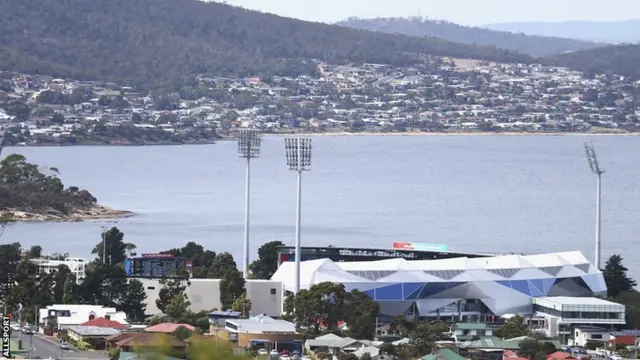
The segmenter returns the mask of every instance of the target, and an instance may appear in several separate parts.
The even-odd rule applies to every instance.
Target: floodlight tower
[[[297,172],[297,190],[296,223],[295,256],[295,294],[300,290],[300,272],[301,250],[301,208],[302,186],[302,172],[310,170],[312,149],[312,141],[308,138],[296,137],[298,138],[285,138],[285,151],[286,163],[290,170]]]
[[[1,155],[4,147],[5,137],[5,130],[0,130],[0,157]]]
[[[584,142],[585,150],[590,169],[597,177],[596,204],[596,225],[595,248],[595,253],[594,264],[598,270],[600,269],[601,251],[601,175],[606,171],[600,169],[596,153],[592,142]]]
[[[237,137],[238,149],[238,154],[240,158],[246,159],[246,175],[245,198],[245,216],[244,239],[243,275],[246,280],[249,274],[249,253],[250,249],[249,234],[250,195],[250,171],[251,159],[259,158],[261,141],[261,133],[254,129],[243,129],[238,131]]]

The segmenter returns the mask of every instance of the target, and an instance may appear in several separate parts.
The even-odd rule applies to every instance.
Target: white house
[[[595,343],[602,343],[607,344],[610,338],[610,331],[604,328],[592,326],[579,326],[574,329],[573,345],[578,346],[584,347],[588,342]]]
[[[65,328],[71,326],[78,326],[86,322],[95,318],[101,317],[118,322],[128,326],[126,315],[123,311],[118,311],[114,308],[97,305],[79,305],[57,304],[51,305],[46,308],[39,310],[39,328],[42,329],[49,324],[51,319],[55,319],[59,328]]]

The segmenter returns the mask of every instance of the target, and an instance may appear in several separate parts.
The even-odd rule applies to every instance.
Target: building
[[[509,314],[534,314],[532,298],[546,296],[588,297],[606,293],[606,286],[601,271],[592,266],[579,251],[524,256],[510,255],[481,258],[461,258],[408,261],[402,258],[361,262],[334,262],[328,259],[310,260],[301,263],[301,288],[307,289],[316,284],[327,281],[343,283],[348,291],[355,289],[365,292],[380,304],[381,315],[391,317],[400,314],[423,317],[456,317],[461,321],[476,321],[485,317]],[[294,292],[295,280],[295,263],[285,262],[278,269],[271,280],[282,282],[286,291]]]
[[[264,314],[275,317],[280,316],[282,311],[283,297],[283,290],[281,282],[266,280],[247,279],[245,285],[247,297],[251,302],[251,308],[248,315],[257,315]],[[188,299],[191,304],[189,310],[193,312],[219,310],[224,310],[220,301],[220,279],[189,279],[190,284],[185,291]],[[146,311],[146,315],[156,315],[161,313],[156,304],[161,288],[160,279],[140,278],[147,295]]]
[[[414,243],[394,242],[391,249],[355,248],[323,247],[301,247],[301,261],[306,261],[320,259],[329,259],[335,262],[348,261],[371,261],[398,258],[403,258],[409,260],[429,260],[453,258],[465,257],[469,258],[484,257],[489,257],[493,255],[456,252],[452,252],[447,245],[426,244]],[[279,263],[295,261],[295,247],[289,246],[283,246],[278,249],[278,255]]]
[[[455,342],[460,342],[471,341],[487,337],[494,337],[494,331],[497,330],[497,326],[490,325],[485,323],[478,323],[458,323],[454,325],[452,331]]]
[[[211,325],[210,333],[230,341],[235,342],[241,347],[258,346],[267,349],[289,350],[290,351],[297,350],[302,351],[301,335],[297,333],[295,324],[284,320],[276,319],[263,315],[259,315],[248,319],[226,319],[224,329],[220,329],[213,325]]]
[[[610,330],[601,327],[589,326],[576,326],[574,330],[572,345],[577,346],[585,347],[588,342],[594,343],[598,343],[600,347],[607,346],[610,338]]]
[[[124,325],[128,325],[125,313],[112,308],[99,305],[80,305],[58,304],[56,305],[51,305],[39,310],[39,327],[43,328],[48,325],[55,323],[60,328],[65,329],[70,326],[79,326],[101,316],[107,320],[112,320]]]
[[[86,264],[84,260],[80,258],[67,258],[63,260],[54,260],[43,258],[36,259],[31,259],[31,262],[37,266],[37,272],[40,274],[49,274],[58,270],[58,267],[61,265],[67,266],[71,272],[75,277],[77,283],[81,283],[85,277],[85,272]]]
[[[625,306],[602,299],[586,297],[579,298],[562,296],[552,297],[546,297],[538,297],[533,299],[533,309],[536,316],[541,316],[547,318],[545,329],[547,335],[553,337],[558,336],[561,332],[566,331],[575,326],[583,326],[583,330],[590,329],[598,329],[588,325],[621,325],[626,323],[625,312]],[[596,340],[596,338],[583,338],[586,333],[581,333],[580,339],[580,343],[586,343],[587,340]],[[607,337],[600,341],[608,341],[608,332]],[[577,334],[575,339],[578,340]]]
[[[77,342],[82,342],[89,343],[93,349],[105,349],[105,339],[110,336],[120,334],[120,331],[115,329],[95,326],[68,326],[66,329],[69,337]]]

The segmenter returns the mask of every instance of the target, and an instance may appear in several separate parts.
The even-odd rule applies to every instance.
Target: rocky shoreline
[[[92,220],[115,219],[130,217],[135,215],[133,212],[121,210],[116,210],[106,206],[101,205],[97,205],[90,208],[78,209],[69,214],[65,214],[54,210],[37,212],[38,213],[22,211],[15,209],[4,209],[3,212],[10,214],[9,219],[10,221],[19,222],[44,222],[48,221],[67,222],[76,222]]]

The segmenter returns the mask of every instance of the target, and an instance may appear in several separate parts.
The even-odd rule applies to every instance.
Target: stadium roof
[[[328,259],[309,260],[301,262],[301,288],[307,288],[320,282],[359,283],[443,282],[452,281],[491,281],[533,279],[540,278],[582,276],[589,274],[600,274],[599,270],[592,266],[580,251],[531,255],[507,255],[484,258],[459,258],[432,260],[407,260],[399,258],[372,261],[350,262],[334,262]],[[292,291],[295,280],[295,262],[286,262],[281,265],[271,279],[283,282],[287,290]]]

